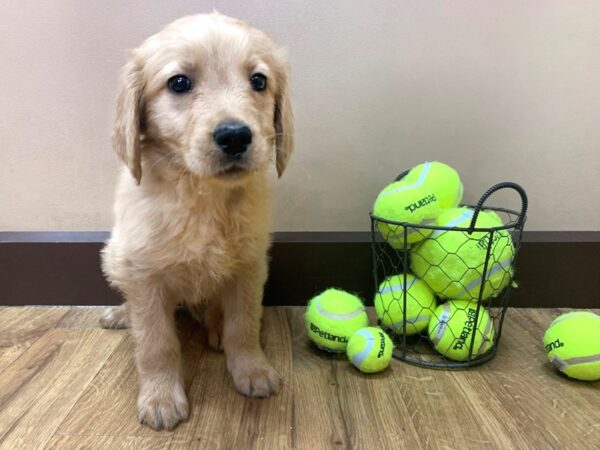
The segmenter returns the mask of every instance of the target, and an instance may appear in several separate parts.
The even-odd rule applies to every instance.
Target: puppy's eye
[[[254,73],[250,78],[250,83],[253,90],[258,91],[263,91],[266,89],[267,85],[267,77],[264,75],[260,73]]]
[[[190,79],[183,75],[175,75],[168,80],[167,85],[170,91],[177,94],[181,94],[190,91],[192,87],[192,83]]]

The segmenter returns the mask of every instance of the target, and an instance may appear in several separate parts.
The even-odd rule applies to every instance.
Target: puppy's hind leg
[[[126,302],[122,304],[118,306],[109,308],[105,313],[99,320],[101,327],[105,329],[124,329],[129,327],[129,323],[127,308]]]
[[[204,314],[204,324],[207,331],[209,345],[214,351],[221,352],[223,349],[222,343],[223,323],[223,315],[222,308],[219,302],[213,299],[206,307]]]

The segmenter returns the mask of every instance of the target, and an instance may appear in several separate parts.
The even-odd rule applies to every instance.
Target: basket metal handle
[[[407,175],[410,171],[411,170],[405,170],[405,171],[399,174],[394,180],[394,182],[400,181],[401,179]]]
[[[475,207],[473,216],[470,224],[468,233],[470,234],[473,232],[479,214],[486,200],[494,193],[502,189],[513,189],[521,196],[521,210],[516,223],[516,228],[522,229],[525,221],[526,214],[528,207],[528,199],[525,190],[519,185],[513,182],[501,182],[489,188],[481,197]]]

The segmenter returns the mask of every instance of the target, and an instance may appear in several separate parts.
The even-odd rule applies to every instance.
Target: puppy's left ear
[[[277,84],[277,91],[275,97],[275,102],[274,125],[276,136],[275,142],[276,148],[276,167],[279,178],[285,169],[294,147],[294,126],[293,113],[290,99],[289,84],[289,69],[286,64],[282,64],[279,74],[279,78]]]
[[[141,139],[143,114],[143,82],[141,72],[141,68],[133,59],[125,67],[123,71],[117,102],[117,109],[113,132],[113,145],[116,152],[120,158],[128,167],[132,175],[139,186],[142,174],[141,157],[141,147],[140,143]]]

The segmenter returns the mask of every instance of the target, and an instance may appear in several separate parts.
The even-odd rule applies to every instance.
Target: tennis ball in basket
[[[600,316],[591,312],[583,311],[577,311],[560,315],[550,325],[543,338],[543,342],[548,358],[557,369],[569,377],[580,380],[591,381],[600,380]]]
[[[373,215],[377,218],[403,223],[422,225],[432,225],[440,212],[439,202],[432,190],[418,184],[400,180],[389,185],[381,191],[375,201],[373,208]],[[376,221],[377,228],[386,241],[396,249],[404,248],[405,239],[403,226]],[[407,227],[406,244],[413,244],[423,239],[430,234],[433,230]]]
[[[368,317],[362,301],[357,297],[342,290],[331,288],[311,299],[307,307],[305,315],[305,321],[309,338],[321,349],[332,352],[341,352],[345,351],[350,336],[359,329],[368,326]]]
[[[349,339],[346,351],[348,358],[356,368],[365,373],[373,373],[382,371],[387,368],[391,360],[393,347],[393,343],[389,336],[380,328],[374,327],[366,327],[355,332]]]
[[[466,231],[444,230],[436,230],[415,249],[411,256],[411,268],[414,274],[422,279],[428,284],[435,294],[443,298],[470,300],[478,299],[491,233],[483,231],[470,234]],[[510,233],[504,229],[493,232],[490,254],[486,274],[486,280],[482,294],[482,300],[497,296],[508,284],[512,276],[512,262],[515,252]],[[435,222],[437,226],[466,228],[470,226],[474,211],[468,208],[451,208],[442,212]],[[477,218],[476,227],[483,228],[502,226],[502,221],[494,211],[481,211]]]
[[[404,330],[404,291],[406,291],[406,335],[412,335],[418,333],[426,329],[436,307],[436,300],[434,294],[425,282],[410,274],[406,274],[406,289],[404,283],[404,274],[389,276],[381,282],[376,293],[374,303],[377,316],[382,327],[388,329],[397,334],[402,334]]]
[[[463,185],[459,175],[456,170],[444,163],[434,161],[421,164],[414,167],[409,172],[403,179],[410,183],[414,183],[425,186],[431,190],[437,198],[439,203],[440,208],[444,209],[458,206],[462,200],[463,194]]]
[[[473,301],[457,300],[451,300],[439,306],[434,312],[434,316],[429,323],[428,330],[429,338],[436,351],[450,359],[457,361],[464,361],[468,359],[473,333],[475,333],[472,355],[472,360],[492,349],[494,337],[494,329],[493,322],[487,310],[481,305],[476,325],[475,320],[478,303]]]

